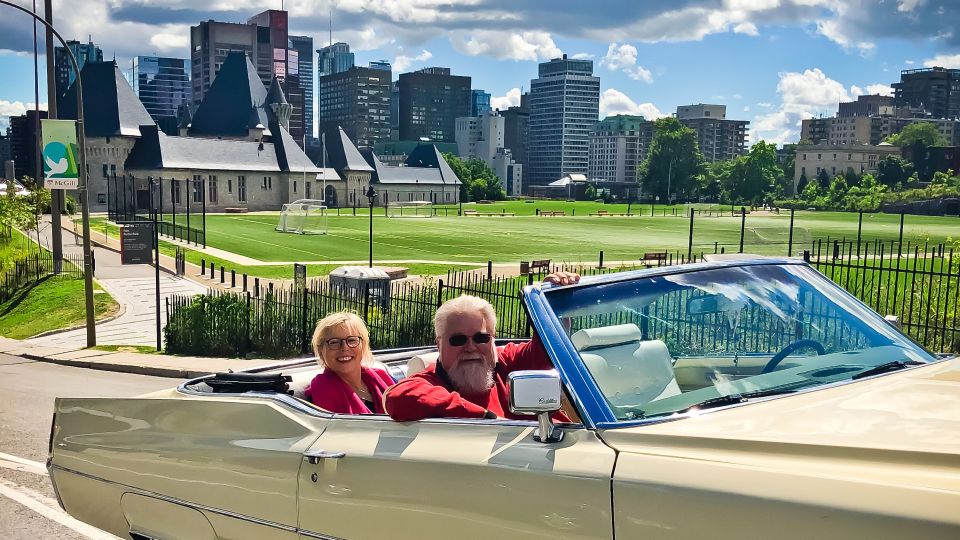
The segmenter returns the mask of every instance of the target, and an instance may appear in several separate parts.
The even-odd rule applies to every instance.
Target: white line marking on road
[[[67,514],[61,509],[56,501],[35,491],[0,478],[0,495],[8,498],[24,506],[46,518],[56,522],[82,535],[91,540],[119,540],[115,536],[75,519]]]
[[[48,475],[45,465],[42,463],[30,460],[13,455],[7,454],[0,452],[0,468],[4,468],[33,473],[44,476]]]

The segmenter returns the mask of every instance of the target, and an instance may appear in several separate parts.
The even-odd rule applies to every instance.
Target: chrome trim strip
[[[322,540],[345,540],[341,538],[333,536],[325,535],[304,530],[298,530],[299,534],[306,537],[319,539]]]
[[[146,496],[190,508],[209,512],[257,524],[290,532],[300,533],[301,531],[296,527],[282,524],[233,512],[218,508],[190,502],[160,494],[114,481],[102,478],[54,464],[50,468],[56,469],[97,481],[122,487],[140,495]]]
[[[188,395],[195,396],[201,396],[209,398],[225,397],[230,398],[250,398],[271,400],[294,410],[311,416],[329,419],[333,417],[333,413],[328,413],[314,407],[307,405],[298,399],[286,394],[270,392],[221,393],[203,392],[191,389],[187,385],[202,382],[206,378],[212,377],[214,375],[209,375],[202,378],[189,381],[183,383],[177,387],[177,392]]]

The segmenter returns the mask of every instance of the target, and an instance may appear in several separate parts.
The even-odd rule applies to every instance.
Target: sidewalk
[[[75,367],[184,379],[199,377],[210,373],[243,370],[281,362],[273,359],[228,359],[125,352],[115,352],[69,347],[62,347],[35,345],[29,342],[0,337],[0,353],[11,355],[33,360]]]

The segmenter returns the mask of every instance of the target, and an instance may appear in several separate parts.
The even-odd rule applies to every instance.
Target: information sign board
[[[153,224],[148,222],[141,223],[132,223],[123,225],[121,229],[121,264],[153,264],[152,250],[154,241]]]

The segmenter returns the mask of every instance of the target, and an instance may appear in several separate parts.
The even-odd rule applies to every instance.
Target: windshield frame
[[[946,359],[928,351],[907,334],[889,324],[883,317],[857,298],[805,262],[791,259],[764,258],[688,264],[680,266],[663,267],[585,277],[576,285],[559,287],[548,284],[529,286],[523,291],[534,325],[556,366],[561,378],[572,390],[572,396],[581,411],[586,426],[604,429],[614,429],[681,419],[757,402],[792,396],[858,382],[890,374],[886,373],[857,380],[848,379],[821,384],[810,388],[802,388],[786,394],[773,395],[719,407],[645,418],[631,419],[618,418],[613,408],[585,365],[550,302],[550,296],[575,289],[709,270],[765,265],[782,266],[801,266],[812,271],[811,276],[797,276],[810,283],[826,297],[833,299],[840,309],[865,317],[861,320],[875,332],[890,333],[921,351],[928,357],[923,365],[940,362]],[[822,287],[830,288],[830,293],[823,292]]]

